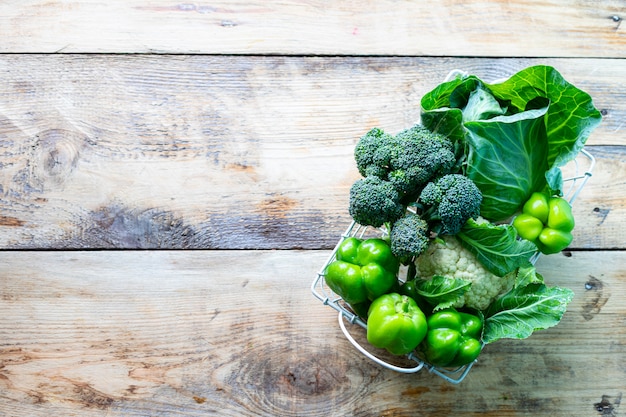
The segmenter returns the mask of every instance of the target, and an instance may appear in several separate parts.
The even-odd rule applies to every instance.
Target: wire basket
[[[427,363],[412,352],[406,356],[412,366],[398,366],[376,356],[355,340],[346,327],[345,322],[357,325],[366,330],[368,325],[352,311],[348,305],[326,285],[324,275],[327,266],[336,259],[336,252],[343,240],[349,237],[382,237],[386,232],[382,229],[377,229],[360,225],[353,221],[342,235],[325,264],[321,268],[311,286],[312,293],[325,305],[329,306],[338,312],[338,318],[339,326],[345,336],[354,346],[361,353],[376,363],[390,370],[403,373],[416,373],[425,368],[430,372],[439,376],[449,382],[456,384],[460,383],[466,376],[476,361],[464,366],[454,369],[437,367]],[[595,158],[583,148],[576,159],[572,161],[563,168],[565,175],[563,191],[566,199],[572,204],[591,176],[595,163]],[[542,253],[536,252],[530,260],[534,265]],[[403,281],[402,273],[399,279]]]

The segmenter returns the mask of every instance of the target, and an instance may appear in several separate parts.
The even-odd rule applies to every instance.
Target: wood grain
[[[407,376],[382,369],[357,352],[340,333],[335,312],[314,298],[308,287],[328,256],[329,251],[136,251],[40,252],[0,252],[0,416],[143,416],[147,415],[180,416],[279,416],[412,416],[418,408],[423,416],[559,416],[596,415],[596,404],[603,404],[621,415],[620,401],[626,389],[624,362],[626,302],[626,258],[623,252],[577,252],[568,257],[557,255],[541,258],[537,266],[550,284],[571,287],[576,294],[561,324],[522,341],[501,341],[487,346],[479,361],[461,385],[453,385],[425,371]]]
[[[575,241],[572,245],[574,248],[593,249],[597,248],[616,249],[623,249],[626,245],[623,222],[626,217],[626,211],[623,207],[626,200],[624,189],[626,170],[626,146],[601,146],[589,148],[597,161],[590,180],[574,203],[573,209],[577,224],[580,229],[576,231]]]
[[[626,165],[626,42],[624,2],[615,0],[423,1],[403,0],[355,1],[120,1],[11,0],[0,2],[0,413],[0,417],[287,416],[407,416],[522,417],[622,416],[626,389],[626,240],[624,236]],[[347,189],[358,176],[351,155],[358,137],[375,125],[394,133],[413,124],[419,118],[419,100],[455,67],[494,81],[535,63],[556,66],[569,81],[591,94],[604,119],[587,144],[597,161],[593,175],[574,205],[577,224],[573,250],[541,258],[536,266],[550,284],[570,287],[576,294],[560,324],[522,341],[506,340],[489,345],[461,385],[452,385],[425,371],[409,376],[382,369],[355,350],[338,328],[336,312],[314,298],[308,288],[348,223]],[[364,342],[362,329],[351,325],[353,336]]]
[[[593,2],[583,0],[557,1],[526,0],[522,1],[408,1],[383,0],[355,2],[349,1],[246,1],[179,2],[164,0],[150,1],[67,1],[11,0],[0,4],[0,51],[7,53],[177,53],[191,54],[374,55],[576,57],[626,57],[626,41],[623,4],[617,0]]]
[[[145,248],[249,249],[330,248],[350,221],[347,211],[348,188],[358,176],[351,156],[354,145],[361,135],[376,125],[395,133],[419,120],[419,99],[442,80],[452,68],[460,68],[488,80],[505,77],[529,65],[544,63],[556,66],[568,80],[591,94],[605,118],[588,142],[599,158],[595,173],[576,210],[582,219],[574,248],[625,248],[620,223],[626,210],[626,201],[618,190],[626,177],[624,122],[626,118],[626,68],[620,59],[491,59],[282,57],[95,55],[0,55],[0,76],[3,86],[0,102],[0,248],[16,249]]]

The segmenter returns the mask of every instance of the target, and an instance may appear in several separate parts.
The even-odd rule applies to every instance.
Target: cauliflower
[[[513,271],[502,277],[493,274],[483,267],[471,252],[464,248],[454,236],[441,236],[440,240],[434,241],[429,245],[428,249],[419,256],[415,262],[417,276],[424,279],[431,279],[434,275],[438,275],[457,278],[473,282],[469,288],[453,306],[457,308],[466,307],[482,310],[486,309],[498,296],[507,292],[514,286],[517,271]]]

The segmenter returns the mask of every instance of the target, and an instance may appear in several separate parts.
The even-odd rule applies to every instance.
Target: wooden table
[[[0,416],[543,416],[626,416],[626,241],[622,225],[626,210],[626,9],[619,1],[366,1],[209,2],[8,0],[0,4],[0,381]],[[578,221],[573,247],[562,254],[541,258],[537,267],[550,283],[571,288],[576,294],[561,324],[522,341],[501,341],[488,346],[465,380],[456,386],[426,371],[408,376],[383,369],[357,352],[338,329],[336,313],[312,297],[309,286],[350,219],[347,212],[348,189],[357,176],[351,153],[358,137],[374,125],[395,133],[419,120],[419,99],[456,67],[489,80],[504,77],[535,63],[553,65],[572,83],[591,94],[605,119],[586,144],[597,160],[593,176],[573,207]]]

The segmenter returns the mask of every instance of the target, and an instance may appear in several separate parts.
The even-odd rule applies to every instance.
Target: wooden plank
[[[626,173],[626,146],[598,146],[589,148],[596,160],[596,165],[588,183],[574,202],[573,211],[576,219],[575,240],[572,244],[572,248],[606,248],[623,249],[626,245],[626,238],[623,233],[624,228],[623,221],[626,217],[626,195],[624,191],[624,180]]]
[[[428,372],[405,375],[382,369],[365,358],[351,346],[338,329],[336,313],[313,297],[308,287],[328,256],[329,251],[132,251],[40,252],[0,252],[0,416],[143,416],[147,415],[306,416],[384,415],[411,416],[418,409],[422,415],[505,416],[552,416],[595,415],[599,406],[620,416],[620,402],[626,389],[626,370],[623,365],[626,342],[626,251],[575,252],[569,257],[557,255],[541,258],[537,267],[551,285],[567,286],[576,293],[561,324],[522,341],[500,341],[488,346],[463,383],[455,386]]]
[[[624,17],[623,4],[617,1],[592,2],[581,0],[469,1],[449,1],[443,2],[382,0],[361,2],[339,1],[322,3],[313,1],[274,2],[260,1],[245,2],[213,1],[209,4],[192,2],[150,1],[70,1],[12,0],[0,4],[0,52],[56,53],[197,53],[220,54],[288,54],[370,55],[486,56],[567,57],[626,57],[626,38],[622,21]]]
[[[575,245],[585,248],[625,247],[619,223],[624,214],[626,202],[616,190],[608,201],[602,191],[624,182],[626,162],[624,158],[626,107],[626,69],[621,60],[569,60],[395,58],[338,58],[84,55],[1,55],[0,71],[3,88],[0,101],[0,248],[221,248],[225,249],[330,248],[350,221],[347,211],[348,189],[358,176],[351,154],[358,138],[375,125],[395,133],[419,120],[419,99],[442,80],[451,68],[461,68],[488,80],[507,76],[527,66],[540,63],[555,65],[569,81],[590,93],[606,117],[588,143],[600,152],[591,187],[581,198],[582,218]]]

